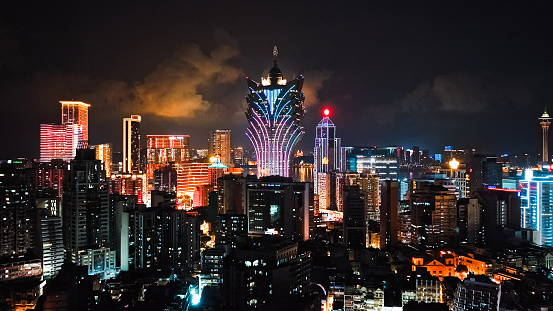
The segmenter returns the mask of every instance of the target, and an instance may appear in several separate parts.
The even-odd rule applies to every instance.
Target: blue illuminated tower
[[[314,154],[314,169],[315,189],[315,193],[319,194],[318,189],[320,186],[318,182],[321,177],[317,174],[343,170],[342,169],[341,144],[341,139],[336,137],[336,127],[329,117],[330,115],[330,108],[324,108],[322,112],[323,114],[323,118],[317,126],[316,131]]]
[[[249,123],[246,133],[252,143],[256,153],[257,161],[258,176],[278,175],[288,177],[290,173],[290,164],[292,152],[304,133],[300,124],[306,111],[303,104],[305,98],[302,91],[303,79],[301,75],[297,78],[289,82],[284,79],[281,71],[277,66],[277,58],[278,52],[276,46],[273,50],[274,64],[270,71],[267,79],[261,78],[261,84],[247,78],[249,90],[246,96],[248,106],[245,114]]]

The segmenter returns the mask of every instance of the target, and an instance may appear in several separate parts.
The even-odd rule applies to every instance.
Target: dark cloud
[[[414,116],[424,114],[447,113],[480,113],[487,114],[502,109],[520,109],[533,103],[533,97],[531,89],[528,83],[521,79],[513,77],[503,77],[486,72],[454,72],[440,75],[432,79],[421,83],[414,89],[392,104],[382,105],[374,105],[366,108],[365,112],[374,122],[387,123],[406,115]]]

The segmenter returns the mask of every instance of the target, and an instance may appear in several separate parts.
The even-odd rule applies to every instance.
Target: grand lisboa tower
[[[246,115],[249,124],[246,133],[253,145],[257,159],[258,177],[276,175],[288,177],[290,173],[291,154],[304,133],[300,124],[305,113],[305,109],[303,103],[305,98],[302,89],[304,79],[301,75],[295,79],[288,82],[284,79],[281,71],[277,66],[278,51],[275,45],[273,50],[274,64],[270,71],[267,79],[261,78],[261,84],[247,78],[248,87],[249,89],[246,98],[248,105]]]

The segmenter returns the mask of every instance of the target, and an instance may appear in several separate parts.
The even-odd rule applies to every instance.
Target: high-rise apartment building
[[[131,118],[123,118],[123,173],[131,174],[140,172],[140,130],[141,116],[137,115],[131,115]]]
[[[96,159],[101,161],[103,163],[106,174],[107,177],[111,176],[111,170],[113,162],[112,159],[112,144],[110,143],[107,143],[103,144],[95,145],[94,147],[96,151]]]
[[[44,279],[50,279],[56,276],[61,269],[61,267],[64,261],[64,250],[62,230],[62,217],[52,216],[49,210],[40,208],[38,210],[37,225],[37,238],[41,239],[37,244],[40,248],[39,253],[42,254],[42,268]]]
[[[211,131],[209,136],[208,143],[208,150],[209,156],[216,156],[220,157],[220,162],[228,167],[232,164],[231,157],[231,150],[230,146],[231,136],[231,130],[227,129],[218,129],[220,130]]]
[[[91,105],[80,101],[60,101],[62,108],[62,125],[76,124],[81,125],[82,129],[82,140],[88,141],[88,109]]]
[[[382,185],[382,203],[380,207],[380,247],[384,249],[385,248],[397,244],[398,240],[398,182],[396,181],[385,180]]]
[[[109,243],[109,227],[108,188],[104,171],[101,162],[95,158],[95,149],[78,149],[76,158],[69,163],[66,175],[64,179],[63,206],[62,211],[64,224],[63,229],[64,241],[67,259],[75,263],[81,262],[81,255],[86,255],[88,249],[100,247],[107,247]]]
[[[432,247],[442,246],[447,244],[454,243],[457,236],[456,228],[457,224],[457,200],[455,192],[441,185],[428,182],[418,182],[416,188],[410,191],[409,195],[411,218],[412,227],[414,228],[412,234],[412,243]]]
[[[270,70],[267,80],[262,78],[261,84],[248,79],[249,90],[246,98],[248,105],[246,112],[246,117],[249,123],[246,133],[250,140],[255,150],[257,161],[257,176],[264,176],[277,175],[286,177],[290,175],[291,156],[294,149],[303,134],[300,124],[305,113],[303,103],[305,98],[302,91],[303,83],[303,75],[289,82],[284,79],[281,71],[277,66],[277,53],[276,46],[273,52],[274,60],[274,65]]]
[[[248,231],[250,235],[262,235],[268,232],[275,232],[280,235],[294,241],[301,241],[309,239],[313,230],[313,199],[312,189],[309,183],[295,182],[290,178],[271,176],[273,177],[264,177],[259,180],[247,182],[246,191],[246,214],[248,217]]]
[[[35,202],[35,174],[29,162],[25,160],[9,160],[0,164],[0,257],[6,257],[17,256],[25,254],[30,250],[34,249],[36,207]]]

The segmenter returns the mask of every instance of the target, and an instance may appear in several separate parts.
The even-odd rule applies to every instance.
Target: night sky
[[[134,113],[142,115],[142,134],[190,134],[192,148],[207,148],[208,130],[227,128],[232,130],[232,145],[252,148],[245,135],[246,76],[260,82],[272,65],[272,47],[279,47],[279,66],[287,80],[304,74],[307,112],[303,124],[306,133],[299,146],[307,152],[313,149],[315,127],[321,117],[320,108],[328,106],[333,109],[332,119],[345,146],[417,145],[434,153],[440,152],[444,145],[476,148],[479,152],[508,153],[539,152],[541,131],[537,119],[547,105],[553,113],[553,5],[551,1],[533,2],[529,1],[484,3],[460,1],[416,1],[358,5],[351,1],[320,2],[316,1],[132,1],[115,3],[92,1],[1,1],[0,10],[0,158],[39,157],[39,123],[61,123],[60,100],[80,100],[92,104],[89,113],[90,144],[113,142],[117,152],[121,149],[122,119]]]

